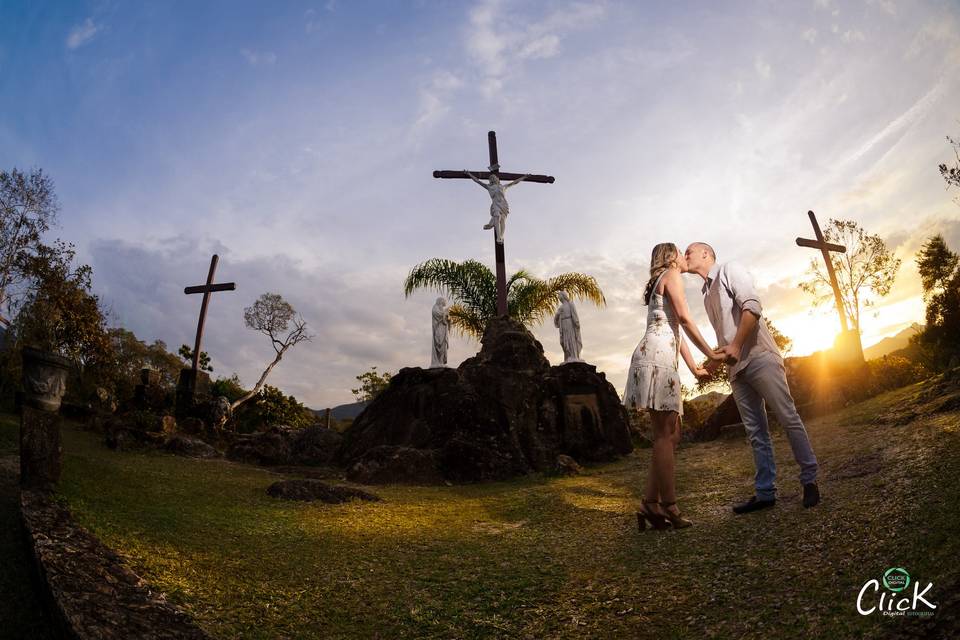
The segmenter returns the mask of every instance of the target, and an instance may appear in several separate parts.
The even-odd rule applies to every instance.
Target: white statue
[[[582,362],[580,355],[582,347],[579,318],[575,307],[566,292],[559,292],[561,303],[554,316],[554,325],[559,328],[561,346],[564,353],[564,362]]]
[[[446,300],[442,297],[438,297],[432,309],[432,341],[431,368],[442,367],[447,367],[447,362],[449,317],[449,311],[446,305]]]
[[[486,190],[491,197],[490,220],[482,229],[494,229],[496,242],[502,244],[506,221],[509,211],[509,206],[505,197],[505,190],[517,184],[531,175],[529,173],[503,186],[495,173],[489,174],[488,184],[484,184],[471,172],[464,170],[467,175],[475,182]]]

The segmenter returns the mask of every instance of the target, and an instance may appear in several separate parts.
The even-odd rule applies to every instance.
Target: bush
[[[889,355],[866,362],[869,375],[865,376],[864,387],[865,397],[877,395],[886,391],[909,385],[925,379],[934,373],[924,365],[901,356]]]

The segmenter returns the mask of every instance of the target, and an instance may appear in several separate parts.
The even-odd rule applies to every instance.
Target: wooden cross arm
[[[232,291],[236,289],[235,283],[225,283],[209,285],[205,285],[189,286],[184,289],[184,294],[204,293],[209,292],[228,291]]]
[[[800,238],[796,238],[796,243],[798,246],[829,251],[833,252],[844,253],[846,252],[846,246],[809,239]]]
[[[462,171],[441,170],[433,171],[433,177],[438,178],[469,178],[466,172]],[[531,182],[552,184],[555,180],[554,176],[549,176],[536,174],[532,174],[525,178],[524,182]],[[498,175],[501,181],[512,181],[524,176],[526,174],[499,172]],[[471,173],[479,179],[483,180],[488,179],[491,173],[490,171],[477,171]]]

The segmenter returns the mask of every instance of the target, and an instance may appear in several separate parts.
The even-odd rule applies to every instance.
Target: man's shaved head
[[[716,254],[712,246],[706,243],[702,242],[693,242],[687,249],[700,249],[705,250],[712,260],[716,261]]]
[[[687,265],[686,273],[695,273],[706,278],[709,271],[716,262],[716,254],[713,248],[709,244],[702,242],[693,242],[687,248],[685,254],[685,258]]]

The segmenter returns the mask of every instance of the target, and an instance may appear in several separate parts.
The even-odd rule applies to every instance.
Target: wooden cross
[[[192,365],[194,376],[199,369],[199,362],[202,337],[209,300],[210,294],[214,292],[235,290],[236,286],[234,282],[213,284],[213,280],[218,261],[218,255],[214,254],[211,259],[207,280],[205,285],[189,286],[184,289],[185,294],[203,293],[201,308],[196,336]]]
[[[816,241],[797,237],[796,242],[798,246],[817,249],[821,249],[834,293],[837,309],[839,314],[843,333],[847,333],[849,329],[841,292],[832,263],[830,252],[846,253],[846,247],[842,245],[829,243],[825,241],[822,233],[813,211],[807,211],[814,230]]]
[[[552,176],[533,174],[525,174],[501,172],[499,163],[496,136],[495,131],[488,131],[489,171],[478,171],[470,172],[479,179],[484,180],[488,179],[491,174],[496,174],[501,181],[512,181],[525,176],[524,182],[530,182],[552,184],[556,179]],[[502,242],[495,242],[497,305],[497,315],[502,316],[507,316],[507,299],[504,250]],[[433,178],[459,178],[472,179],[466,171],[438,170],[433,172]]]

